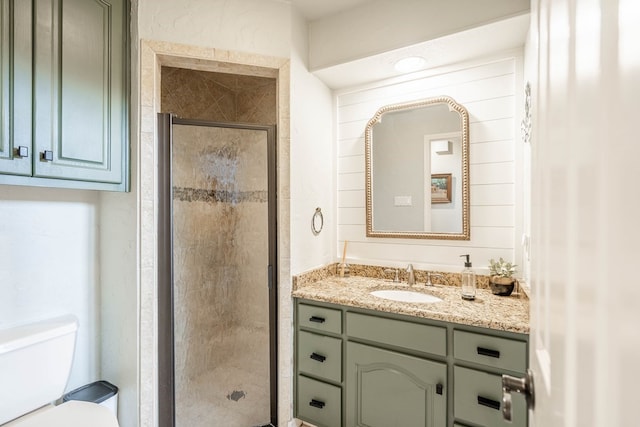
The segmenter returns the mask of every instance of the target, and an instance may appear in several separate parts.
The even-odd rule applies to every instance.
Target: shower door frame
[[[173,200],[172,159],[173,125],[187,125],[263,131],[267,133],[268,229],[269,264],[268,269],[269,314],[270,380],[270,424],[277,427],[278,397],[278,289],[277,273],[278,269],[277,246],[277,149],[276,126],[177,118],[170,113],[158,113],[158,174],[157,181],[158,203],[158,249],[157,289],[158,311],[158,427],[175,427],[175,365],[174,342],[173,267]]]

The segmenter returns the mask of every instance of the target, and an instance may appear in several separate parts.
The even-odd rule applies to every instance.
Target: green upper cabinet
[[[30,178],[16,177],[15,166],[0,165],[0,183],[57,187],[124,191],[128,190],[128,105],[127,54],[128,4],[126,0],[34,0],[32,13],[33,21],[32,38],[28,58],[33,58],[32,73],[24,73],[32,79],[33,94],[18,86],[16,81],[7,83],[9,90],[13,89],[13,104],[3,108],[3,115],[17,115],[17,99],[29,99],[32,135],[29,147],[30,170],[25,173]],[[10,153],[3,153],[3,158],[13,158],[4,163],[17,163],[17,142],[14,125],[13,141],[5,144]],[[1,0],[15,6],[29,1]],[[16,69],[19,62],[14,59],[12,66]]]
[[[13,0],[0,0],[0,105],[1,109],[0,124],[0,173],[28,176],[32,173],[31,157],[32,153],[32,11],[32,5],[30,1]]]

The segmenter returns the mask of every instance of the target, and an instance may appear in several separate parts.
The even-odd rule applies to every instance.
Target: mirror
[[[451,98],[443,96],[409,103],[390,105],[380,108],[366,126],[365,134],[366,188],[366,224],[368,237],[417,238],[431,239],[470,240],[469,209],[469,120],[467,110]]]

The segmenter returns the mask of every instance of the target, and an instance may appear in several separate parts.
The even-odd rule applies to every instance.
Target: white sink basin
[[[381,298],[395,301],[417,303],[434,303],[442,301],[442,299],[435,296],[418,292],[413,291],[401,290],[379,290],[370,292],[371,295]]]

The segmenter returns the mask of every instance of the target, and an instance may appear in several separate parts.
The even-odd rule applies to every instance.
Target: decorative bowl
[[[491,291],[494,295],[503,296],[509,296],[513,292],[515,285],[515,279],[513,278],[498,277],[492,276],[489,282]]]

